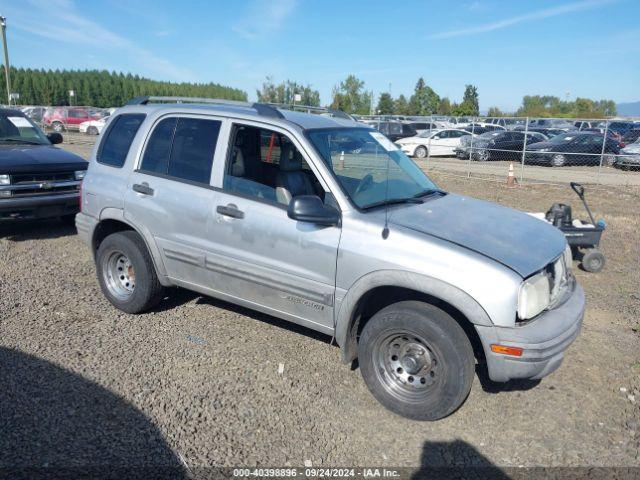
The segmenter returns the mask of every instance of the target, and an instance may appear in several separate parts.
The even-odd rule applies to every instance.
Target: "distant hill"
[[[638,102],[620,103],[616,105],[617,114],[623,116],[640,116],[640,101],[636,101]]]

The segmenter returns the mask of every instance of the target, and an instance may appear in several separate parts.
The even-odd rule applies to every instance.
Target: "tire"
[[[164,290],[158,279],[152,260],[143,239],[134,231],[124,231],[109,235],[101,242],[96,255],[96,263],[98,279],[103,293],[115,307],[127,313],[141,313],[157,305],[162,298]]]
[[[490,152],[487,150],[479,150],[475,156],[475,160],[483,162],[488,161],[490,158]]]
[[[358,344],[359,364],[364,381],[375,398],[389,410],[401,416],[414,420],[433,421],[446,417],[460,407],[469,394],[473,380],[475,363],[472,347],[465,333],[459,324],[445,312],[434,306],[418,301],[404,301],[389,306],[376,313],[365,325],[361,333]]]
[[[614,165],[616,161],[616,157],[613,155],[605,155],[603,158],[603,163],[608,166],[612,166]]]
[[[590,249],[585,252],[581,262],[583,269],[588,272],[593,273],[597,273],[601,271],[604,267],[605,263],[605,257],[599,250],[595,249]]]
[[[64,125],[64,124],[58,121],[54,121],[51,125],[52,129],[56,132],[62,132],[65,130]]]
[[[555,167],[560,167],[565,166],[566,162],[566,158],[564,155],[560,154],[555,154],[551,157],[550,162],[550,166]]]
[[[97,135],[99,134],[98,129],[94,126],[89,126],[86,131],[87,134],[92,135]]]
[[[418,158],[419,159],[423,159],[427,157],[428,155],[428,151],[426,147],[424,146],[419,146],[415,149],[414,153],[414,157]]]

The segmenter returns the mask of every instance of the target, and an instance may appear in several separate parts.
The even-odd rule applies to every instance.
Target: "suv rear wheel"
[[[134,231],[125,231],[112,234],[105,238],[99,246],[96,256],[97,275],[103,293],[116,308],[128,313],[139,313],[154,307],[162,298],[164,289],[158,280],[152,260],[142,238]]]
[[[470,342],[460,325],[449,314],[436,307],[419,301],[406,301],[394,304],[375,314],[364,326],[358,344],[359,365],[366,385],[379,402],[391,411],[404,417],[416,420],[438,420],[452,413],[464,402],[470,391],[474,374],[474,356]]]
[[[51,125],[52,129],[56,132],[62,132],[64,131],[64,127],[63,123],[58,121],[55,121],[51,123]]]

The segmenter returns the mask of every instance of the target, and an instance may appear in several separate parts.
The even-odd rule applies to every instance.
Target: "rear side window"
[[[155,128],[146,147],[140,168],[142,172],[155,173],[198,183],[209,184],[215,149],[221,125],[221,121],[189,118],[168,118],[160,122]]]
[[[99,163],[119,168],[123,166],[131,144],[141,124],[145,118],[145,114],[122,114],[112,120],[99,149],[97,156],[97,160]]]

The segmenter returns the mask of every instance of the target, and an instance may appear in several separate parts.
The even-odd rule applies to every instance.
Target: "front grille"
[[[49,182],[72,181],[75,179],[74,172],[70,172],[35,173],[15,174],[11,175],[11,184],[16,185],[36,183]]]
[[[551,263],[545,268],[545,272],[549,280],[551,294],[550,297],[550,304],[549,308],[553,308],[558,306],[564,302],[573,289],[574,278],[569,266],[565,265],[565,258],[562,254],[558,259]]]
[[[10,185],[0,187],[4,192],[9,191],[8,197],[23,197],[45,195],[67,194],[78,191],[80,182],[75,179],[75,175],[73,171],[69,172],[26,173],[14,174],[10,174]],[[8,196],[5,193],[4,197]]]

